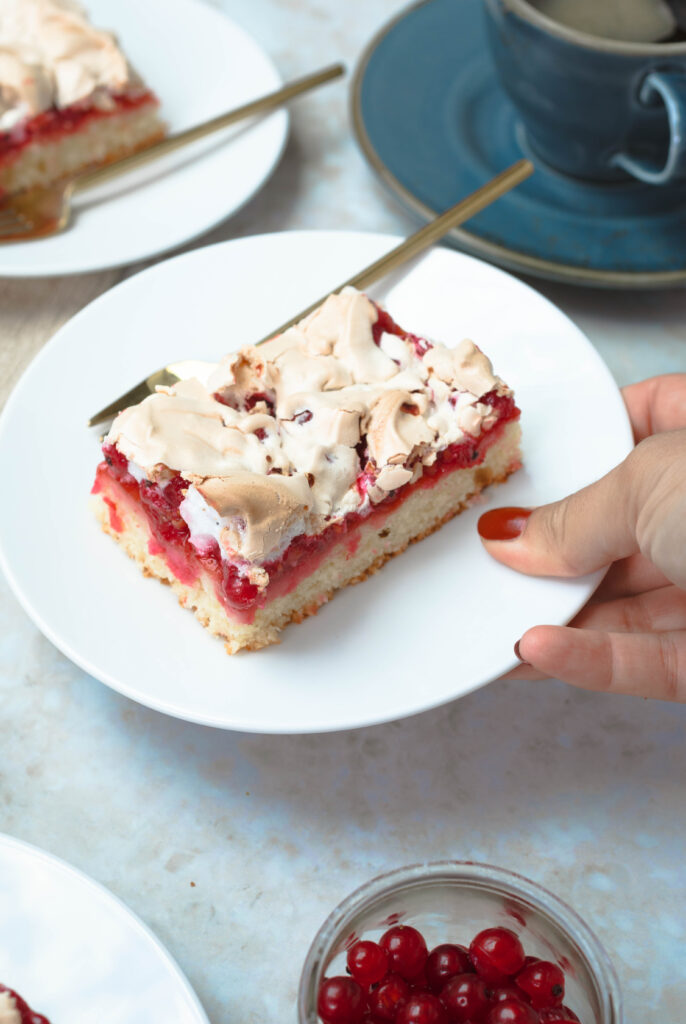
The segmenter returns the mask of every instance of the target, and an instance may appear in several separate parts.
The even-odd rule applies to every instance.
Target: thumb
[[[488,552],[499,561],[521,572],[533,575],[571,577],[584,575],[641,550],[669,579],[681,586],[686,584],[686,431],[675,431],[647,438],[618,466],[601,479],[564,499],[533,510],[518,508],[499,508],[488,511],[479,519],[478,530]]]

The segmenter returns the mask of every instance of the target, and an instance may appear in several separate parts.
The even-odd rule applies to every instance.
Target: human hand
[[[492,509],[480,517],[478,529],[487,551],[501,563],[528,575],[577,577],[610,565],[609,571],[593,597],[567,627],[537,625],[525,632],[514,648],[522,663],[508,677],[533,679],[556,677],[582,688],[686,702],[686,374],[674,374],[650,379],[622,389],[637,445],[630,455],[604,478],[565,499],[536,509]]]

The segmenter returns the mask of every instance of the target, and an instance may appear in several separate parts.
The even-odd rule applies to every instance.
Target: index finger
[[[622,388],[622,395],[631,421],[636,443],[653,434],[686,427],[686,373],[675,373],[654,377]]]

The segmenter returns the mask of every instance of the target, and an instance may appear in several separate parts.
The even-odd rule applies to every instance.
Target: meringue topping
[[[196,487],[205,500],[227,524],[220,533],[220,545],[229,556],[239,555],[247,561],[259,561],[265,550],[270,551],[280,546],[284,532],[291,532],[294,525],[299,534],[307,532],[311,497],[307,478],[303,475],[267,477],[247,472],[238,472],[228,477],[208,479]]]
[[[132,474],[164,482],[170,470],[179,472],[190,484],[186,500],[192,537],[202,531],[200,510],[208,509],[206,534],[217,538],[226,557],[256,564],[267,562],[283,548],[284,537],[317,532],[353,511],[361,512],[411,480],[416,480],[442,448],[492,428],[498,413],[481,400],[487,393],[512,394],[494,373],[488,358],[469,340],[452,349],[425,341],[418,349],[412,336],[388,331],[374,338],[379,308],[363,294],[347,287],[294,327],[263,345],[247,347],[226,356],[203,382],[193,379],[163,389],[117,416],[107,438],[129,461]]]
[[[108,93],[119,93],[139,82],[112,34],[92,27],[82,8],[71,0],[0,0],[0,131],[8,131],[25,119],[54,107],[60,109],[87,100],[106,106]]]

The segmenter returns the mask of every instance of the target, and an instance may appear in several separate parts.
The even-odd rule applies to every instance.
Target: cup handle
[[[668,153],[664,167],[659,171],[624,152],[619,152],[612,157],[611,163],[622,168],[637,179],[649,184],[659,185],[686,178],[686,73],[653,71],[646,75],[640,87],[639,99],[642,104],[651,105],[657,98],[663,101],[669,122],[670,138]]]

